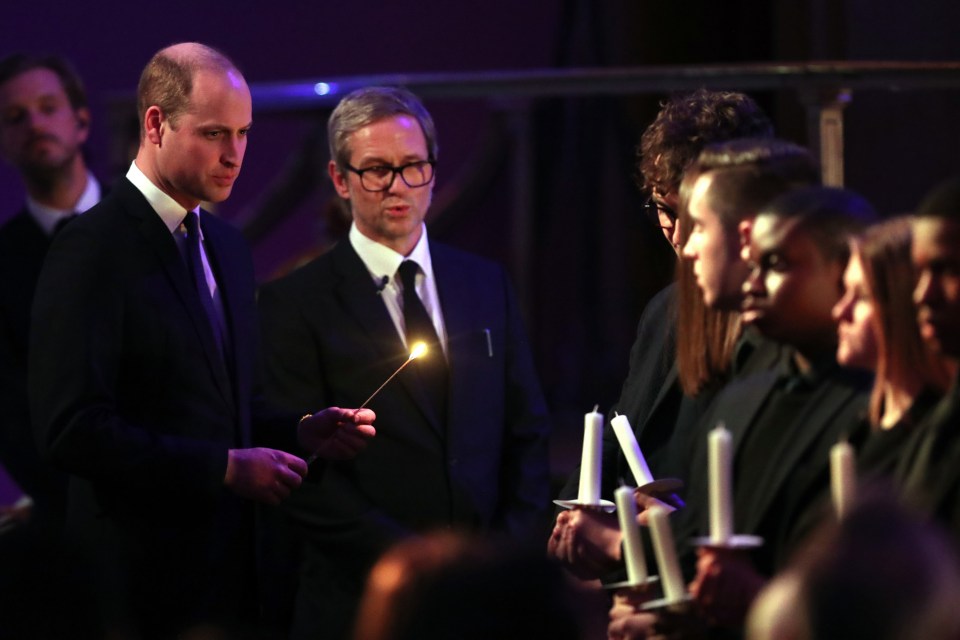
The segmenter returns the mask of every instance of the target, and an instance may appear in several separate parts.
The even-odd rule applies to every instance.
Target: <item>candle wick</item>
[[[593,412],[598,412],[599,405],[597,404],[596,403],[593,409]]]

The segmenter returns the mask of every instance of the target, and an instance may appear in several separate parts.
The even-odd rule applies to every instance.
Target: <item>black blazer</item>
[[[787,557],[798,537],[792,529],[802,512],[820,496],[829,482],[829,449],[855,428],[866,410],[871,377],[860,373],[841,370],[833,364],[821,375],[801,411],[792,421],[792,438],[783,441],[777,450],[766,452],[762,460],[746,460],[740,454],[740,448],[749,430],[764,428],[782,429],[790,426],[760,423],[758,419],[775,386],[782,383],[781,372],[774,370],[758,373],[733,382],[720,393],[699,427],[700,437],[693,450],[688,504],[680,518],[681,523],[678,544],[687,549],[686,560],[691,561],[689,536],[709,534],[708,492],[707,433],[721,421],[731,433],[737,482],[751,482],[762,488],[751,504],[734,503],[735,533],[756,534],[762,529],[775,533],[754,556],[762,573],[768,574]]]
[[[307,482],[284,506],[309,537],[307,552],[317,570],[307,570],[300,596],[299,628],[324,629],[336,638],[336,619],[346,626],[369,566],[387,545],[411,533],[452,525],[478,530],[496,529],[520,534],[544,515],[549,501],[547,452],[548,418],[514,295],[503,268],[490,262],[431,241],[432,264],[448,336],[448,414],[441,420],[430,411],[412,366],[406,369],[369,404],[377,414],[377,435],[366,450],[352,461],[329,464],[320,482]],[[346,239],[328,253],[289,276],[263,287],[259,296],[270,394],[285,407],[300,411],[311,405],[357,407],[407,358],[408,354],[366,268]]]
[[[50,506],[54,512],[62,511],[63,491],[58,480],[39,459],[30,425],[27,395],[27,352],[30,323],[30,311],[38,278],[50,244],[49,238],[25,209],[0,228],[0,463],[11,472],[23,489],[34,498],[40,510]],[[53,500],[55,504],[48,505],[47,500]]]
[[[252,563],[252,507],[223,488],[228,448],[251,446],[254,427],[270,437],[268,444],[293,449],[293,418],[270,413],[256,394],[254,375],[257,345],[253,271],[249,252],[239,232],[210,214],[201,216],[207,251],[220,288],[232,354],[230,367],[220,357],[200,302],[173,236],[130,181],[123,179],[105,200],[57,234],[37,285],[31,338],[29,391],[39,446],[54,463],[71,473],[68,528],[84,540],[97,564],[110,620],[133,620],[134,625],[161,632],[196,618],[249,616]]]
[[[960,380],[955,379],[947,393],[921,421],[905,443],[901,460],[894,474],[894,478],[909,502],[931,517],[947,530],[955,541],[960,540]]]

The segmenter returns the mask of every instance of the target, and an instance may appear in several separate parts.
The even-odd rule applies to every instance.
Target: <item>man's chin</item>
[[[759,310],[753,309],[749,309],[741,312],[740,318],[742,323],[756,326],[762,319],[762,314]]]

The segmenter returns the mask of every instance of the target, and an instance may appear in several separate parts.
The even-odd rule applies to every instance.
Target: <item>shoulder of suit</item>
[[[28,237],[38,233],[42,235],[42,230],[29,214],[25,208],[16,215],[0,225],[0,243],[16,243],[26,236]]]
[[[435,271],[442,269],[446,266],[456,266],[475,270],[501,274],[505,272],[503,265],[494,260],[442,243],[431,241],[430,246],[431,260]]]
[[[732,379],[718,391],[715,402],[719,404],[726,401],[730,401],[735,403],[746,395],[751,395],[760,390],[772,388],[778,377],[778,372],[775,370],[765,370],[752,373],[739,378]]]
[[[340,279],[335,276],[334,260],[335,261],[334,253],[339,245],[331,250],[290,272],[261,285],[260,290],[284,294],[289,292],[295,294],[306,289],[316,290],[331,286]]]

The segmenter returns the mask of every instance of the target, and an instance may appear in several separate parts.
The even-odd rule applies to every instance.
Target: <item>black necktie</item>
[[[418,342],[425,342],[428,348],[427,353],[413,363],[421,378],[439,419],[445,421],[446,405],[447,369],[442,347],[432,321],[416,291],[416,276],[420,268],[415,261],[407,260],[402,262],[398,270],[403,287],[403,309],[408,349]]]
[[[225,347],[222,328],[219,316],[214,306],[214,302],[207,284],[201,255],[199,221],[196,213],[189,211],[184,219],[183,223],[187,230],[186,243],[186,254],[188,266],[196,290],[206,315],[219,351],[223,357]]]

